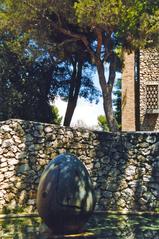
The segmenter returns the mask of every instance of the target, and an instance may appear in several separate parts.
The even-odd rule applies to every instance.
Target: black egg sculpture
[[[69,154],[65,153],[58,156],[50,162],[44,171],[40,179],[37,196],[37,206],[39,214],[49,228],[56,234],[62,234],[66,233],[79,232],[86,222],[92,213],[94,209],[95,205],[95,195],[92,183],[89,175],[87,170],[84,165],[76,156]]]

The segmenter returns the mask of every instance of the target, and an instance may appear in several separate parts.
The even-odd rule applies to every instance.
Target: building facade
[[[135,54],[134,53],[130,54],[125,53],[125,66],[123,71],[122,86],[122,131],[159,131],[159,51],[156,49],[146,49],[148,50],[143,50]]]

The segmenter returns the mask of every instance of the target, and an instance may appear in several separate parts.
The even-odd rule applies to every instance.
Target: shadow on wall
[[[135,212],[142,211],[146,211],[155,212],[159,211],[159,187],[158,183],[159,177],[159,156],[159,136],[154,133],[150,134],[138,133],[130,133],[128,134],[110,135],[106,136],[106,134],[100,135],[98,137],[104,137],[102,141],[108,143],[99,144],[96,153],[99,158],[99,162],[94,164],[92,172],[92,178],[94,178],[96,182],[96,190],[98,197],[97,210],[131,211]]]
[[[138,142],[136,146],[137,152],[136,168],[135,171],[136,174],[132,183],[134,190],[133,189],[134,205],[133,210],[139,211],[152,212],[157,212],[159,204],[158,206],[159,186],[157,189],[156,185],[158,181],[158,180],[155,175],[155,167],[156,157],[154,153],[154,148],[156,148],[156,142],[158,141],[158,137],[157,134],[153,133],[152,134],[148,134],[142,133],[144,134],[141,134],[136,137]]]
[[[93,169],[91,173],[93,181],[97,184],[95,187],[97,195],[97,210],[115,210],[113,211],[125,209],[127,203],[123,199],[122,191],[127,188],[127,183],[125,177],[125,173],[127,161],[127,153],[124,140],[126,139],[120,134],[115,134],[107,133],[109,134],[102,133],[98,133],[98,139],[101,143],[97,146],[96,153],[96,157],[98,158],[98,162],[94,162]],[[128,196],[130,195],[125,195]]]
[[[140,130],[145,131],[154,131],[155,129],[158,118],[158,114],[145,114],[143,122],[141,125]]]

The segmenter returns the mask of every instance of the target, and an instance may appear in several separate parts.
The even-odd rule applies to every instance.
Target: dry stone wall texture
[[[140,52],[140,130],[147,131],[151,130],[149,131],[159,130],[159,113],[154,114],[150,114],[146,113],[147,107],[146,86],[149,84],[154,84],[158,85],[158,91],[159,89],[159,51],[156,49],[151,49],[153,48],[141,51]],[[149,96],[153,98],[153,95],[158,101],[158,113],[159,111],[159,93],[157,96],[152,92],[150,93],[153,93]]]
[[[142,132],[116,133],[108,133],[98,132],[81,129],[75,129],[67,127],[60,127],[55,125],[32,122],[28,122],[16,119],[0,122],[0,213],[27,212],[36,212],[36,195],[39,179],[45,167],[51,159],[61,153],[68,152],[75,154],[86,166],[90,173],[95,189],[97,199],[96,210],[133,211],[159,211],[159,133]]]

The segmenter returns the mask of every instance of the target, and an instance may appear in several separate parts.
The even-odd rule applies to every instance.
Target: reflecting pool
[[[59,235],[57,236],[52,234],[41,221],[41,219],[36,217],[28,218],[0,219],[0,239],[63,239],[67,238],[92,239],[159,239],[159,216],[144,215],[146,216],[135,216],[117,215],[111,214],[107,215],[103,214],[96,214],[98,215],[93,215],[81,233],[77,234],[67,235]]]

